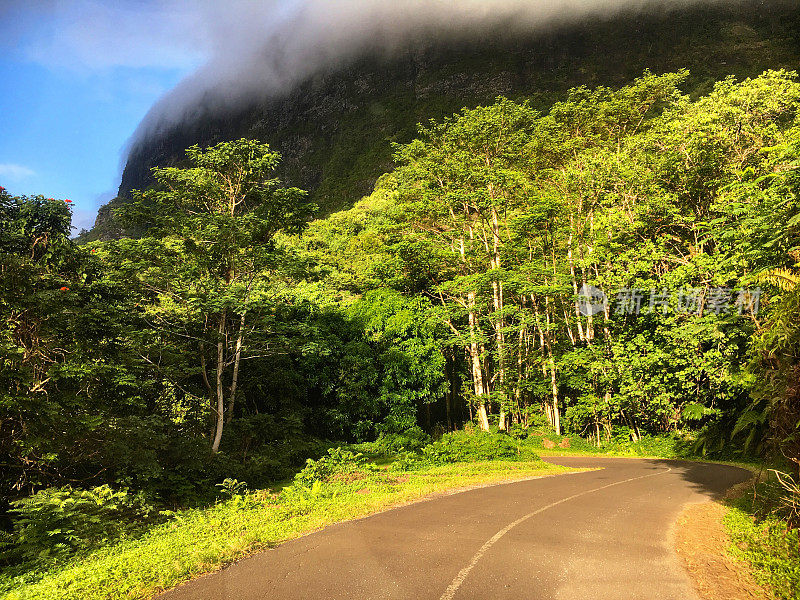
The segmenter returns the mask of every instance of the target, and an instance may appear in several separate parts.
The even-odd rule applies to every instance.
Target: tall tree
[[[135,202],[121,210],[127,221],[147,228],[147,237],[139,243],[130,243],[124,255],[131,257],[156,240],[158,244],[148,252],[153,262],[138,271],[143,283],[155,295],[150,314],[153,329],[183,341],[197,358],[195,368],[204,387],[213,419],[211,449],[215,454],[219,449],[225,424],[233,417],[242,361],[253,333],[251,314],[264,309],[270,297],[269,284],[272,263],[275,259],[273,239],[278,231],[294,233],[303,229],[314,210],[301,189],[283,187],[274,174],[281,156],[259,141],[241,139],[204,149],[194,146],[185,152],[189,167],[155,168],[156,189],[135,193]],[[160,363],[159,350],[144,358],[156,366]],[[256,348],[250,348],[250,354],[259,354]]]
[[[504,243],[508,236],[508,214],[522,201],[530,187],[525,148],[536,126],[538,114],[527,105],[500,99],[496,105],[465,112],[442,124],[421,129],[421,139],[397,150],[397,159],[404,165],[395,174],[399,191],[415,230],[440,246],[440,251],[449,252],[454,278],[438,289],[440,301],[464,314],[466,328],[462,331],[453,319],[447,319],[450,328],[466,349],[473,381],[473,395],[481,428],[489,430],[488,404],[495,400],[500,404],[499,427],[506,428],[506,412],[509,402],[508,386],[509,354],[506,341],[506,315],[503,266]],[[488,336],[484,330],[484,323],[492,333]],[[494,351],[486,353],[490,343]]]

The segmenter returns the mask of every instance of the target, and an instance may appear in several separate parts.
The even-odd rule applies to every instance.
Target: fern
[[[767,419],[767,415],[766,411],[752,410],[748,410],[739,417],[731,433],[732,438],[742,431],[754,426],[759,426],[764,424]]]
[[[683,408],[682,415],[685,420],[690,421],[698,421],[703,419],[707,415],[707,411],[706,407],[701,404],[697,403],[692,403],[687,405]]]

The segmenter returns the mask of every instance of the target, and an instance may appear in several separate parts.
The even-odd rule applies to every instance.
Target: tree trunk
[[[215,407],[216,401],[216,394],[208,378],[207,365],[207,360],[205,354],[205,346],[203,342],[200,342],[199,349],[202,381],[207,391],[210,411],[209,428],[209,440],[213,440],[216,428],[216,411]]]
[[[481,401],[477,407],[477,416],[479,421],[479,425],[482,430],[488,432],[490,428],[489,426],[487,409],[485,402]]]
[[[524,383],[527,379],[526,364],[527,354],[526,349],[527,327],[523,316],[523,320],[520,326],[518,337],[517,352],[517,378],[515,383],[514,394],[516,409],[516,417],[518,422],[522,423],[523,419],[523,406],[525,402],[522,391]],[[519,314],[524,316],[524,297],[520,304],[521,309]]]
[[[560,415],[558,403],[558,389],[555,363],[552,345],[551,325],[554,319],[551,316],[551,309],[549,299],[545,299],[545,312],[547,331],[545,338],[550,368],[553,416],[553,426],[557,435],[561,435],[560,420]]]
[[[218,452],[222,437],[224,422],[224,412],[225,404],[223,380],[223,375],[225,367],[225,333],[227,312],[223,309],[220,318],[218,332],[217,353],[216,386],[216,398],[217,402],[216,413],[216,429],[211,449],[214,454]]]
[[[635,423],[635,421],[628,417],[627,412],[620,410],[621,413],[629,428],[632,440],[634,443],[638,443],[640,437],[638,428]]]
[[[587,339],[583,327],[578,297],[579,291],[576,275],[573,251],[574,225],[574,216],[570,214],[570,233],[568,239],[568,250],[567,255],[573,291],[575,296],[574,301],[574,310],[576,317],[576,321],[579,339],[583,342]]]
[[[469,292],[468,296],[470,339],[469,352],[472,375],[477,407],[477,412],[480,428],[485,431],[489,431],[489,426],[488,417],[485,400],[486,391],[477,336],[477,321],[474,309],[476,292]]]
[[[534,314],[539,334],[539,340],[542,357],[541,367],[543,375],[547,377],[548,365],[550,365],[551,387],[551,392],[553,395],[553,402],[543,400],[544,411],[550,425],[558,432],[560,432],[560,417],[558,413],[557,390],[557,383],[555,380],[555,372],[549,336],[550,337],[549,326],[546,331],[541,318],[535,296],[531,295],[531,300],[534,310]],[[548,316],[548,326],[549,324],[549,314]]]
[[[449,432],[453,430],[452,415],[452,397],[454,393],[454,389],[452,373],[454,369],[454,361],[452,348],[448,348],[445,352],[445,377],[448,383],[445,393],[445,404],[447,428]]]
[[[228,406],[226,419],[226,423],[230,423],[233,418],[235,402],[235,397],[237,388],[239,372],[241,353],[246,317],[246,311],[243,311],[241,317],[239,330],[235,350],[235,354],[230,395],[228,402]]]
[[[558,389],[554,357],[548,347],[549,353],[550,371],[551,377],[552,399],[553,422],[553,426],[557,435],[561,435],[560,416],[558,402]]]
[[[501,402],[498,427],[501,431],[506,429],[506,406],[507,402],[506,393],[506,358],[504,332],[504,321],[503,312],[504,308],[503,285],[499,278],[499,272],[502,266],[500,252],[500,238],[499,221],[497,210],[492,209],[492,232],[493,244],[490,265],[495,274],[492,280],[493,302],[495,313],[494,323],[498,370],[497,374],[499,387],[501,394]]]

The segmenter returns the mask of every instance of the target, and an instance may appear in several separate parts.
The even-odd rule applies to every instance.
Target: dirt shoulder
[[[730,556],[728,550],[731,542],[722,519],[728,510],[724,505],[716,502],[705,502],[686,506],[679,519],[675,531],[675,540],[676,550],[689,574],[699,597],[703,600],[764,600],[772,597],[770,592],[755,582],[750,572],[749,565]]]

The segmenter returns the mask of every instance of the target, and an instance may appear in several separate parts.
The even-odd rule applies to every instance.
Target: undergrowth
[[[800,533],[797,528],[788,527],[792,515],[786,514],[786,490],[775,477],[771,477],[729,503],[731,507],[725,518],[725,523],[732,541],[731,551],[733,555],[750,563],[754,575],[759,582],[771,588],[776,598],[790,600],[800,598]]]

